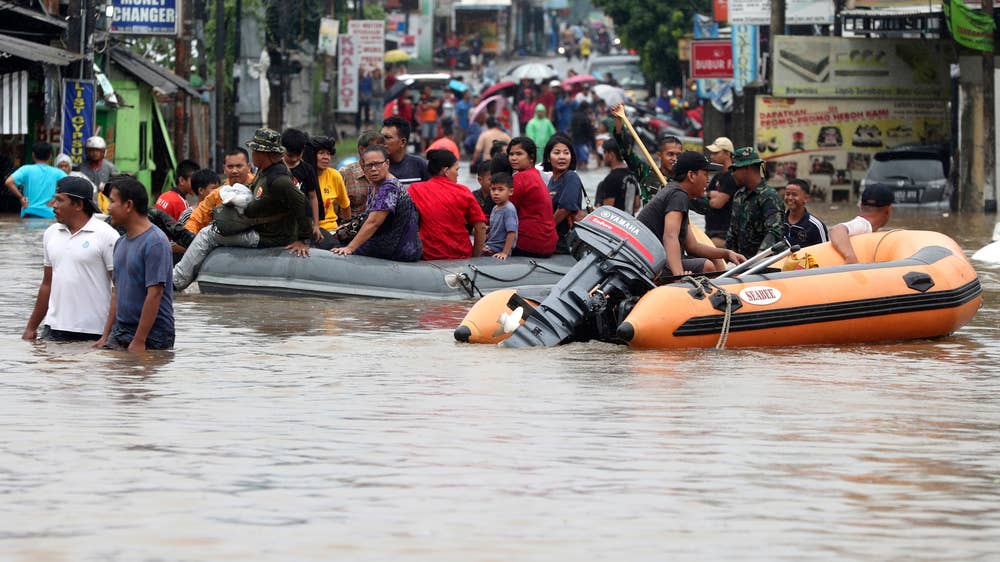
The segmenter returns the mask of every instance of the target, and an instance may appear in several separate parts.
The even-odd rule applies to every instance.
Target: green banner
[[[941,5],[945,14],[948,26],[956,42],[965,47],[976,50],[985,51],[994,51],[994,39],[995,23],[991,15],[969,9],[961,0],[944,0]]]

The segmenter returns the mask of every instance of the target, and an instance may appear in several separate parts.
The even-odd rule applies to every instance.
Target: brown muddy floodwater
[[[638,352],[607,344],[575,344],[555,349],[513,350],[454,344],[451,333],[469,304],[351,299],[333,300],[187,295],[177,298],[177,350],[141,356],[90,350],[81,344],[26,343],[19,339],[41,277],[41,224],[0,217],[0,346],[0,559],[5,561],[382,560],[486,561],[624,560],[999,560],[1000,554],[1000,269],[977,266],[985,291],[985,304],[970,324],[946,339],[877,345],[724,351]],[[995,217],[896,212],[893,227],[941,229],[970,252],[988,242]],[[814,208],[829,224],[850,216],[850,208]]]

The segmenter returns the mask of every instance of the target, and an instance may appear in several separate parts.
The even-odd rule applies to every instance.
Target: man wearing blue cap
[[[830,240],[833,246],[844,258],[845,264],[859,263],[850,241],[850,237],[876,231],[888,223],[892,213],[892,205],[894,201],[894,194],[888,187],[878,185],[865,188],[859,203],[861,213],[852,220],[832,226],[829,231]]]
[[[103,221],[93,217],[97,210],[93,202],[93,187],[89,181],[81,177],[66,176],[56,183],[54,196],[49,204],[57,222],[48,227],[43,237],[43,279],[38,291],[34,308],[22,336],[26,340],[33,340],[39,337],[54,341],[75,341],[98,340],[103,332],[110,304],[114,246],[119,238],[119,232]]]

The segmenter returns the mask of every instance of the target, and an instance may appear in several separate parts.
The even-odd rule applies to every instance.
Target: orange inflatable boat
[[[767,272],[724,279],[691,278],[650,289],[630,309],[609,339],[641,349],[742,347],[856,343],[930,338],[951,334],[970,320],[982,304],[982,291],[977,275],[957,243],[937,232],[896,230],[851,237],[851,242],[861,263],[847,265],[829,243],[813,246],[797,253],[799,259],[807,252],[818,268],[778,271],[786,262],[775,263]],[[466,341],[493,343],[504,340],[516,327],[511,322],[525,323],[521,316],[531,315],[536,301],[511,298],[512,290],[495,292],[478,302],[455,333],[469,336]],[[588,339],[594,331],[578,328],[575,339]],[[517,308],[527,309],[518,316]]]

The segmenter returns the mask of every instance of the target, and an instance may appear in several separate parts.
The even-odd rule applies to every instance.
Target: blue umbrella
[[[469,89],[469,86],[463,82],[453,79],[448,83],[448,87],[453,90],[459,93],[463,93]]]

